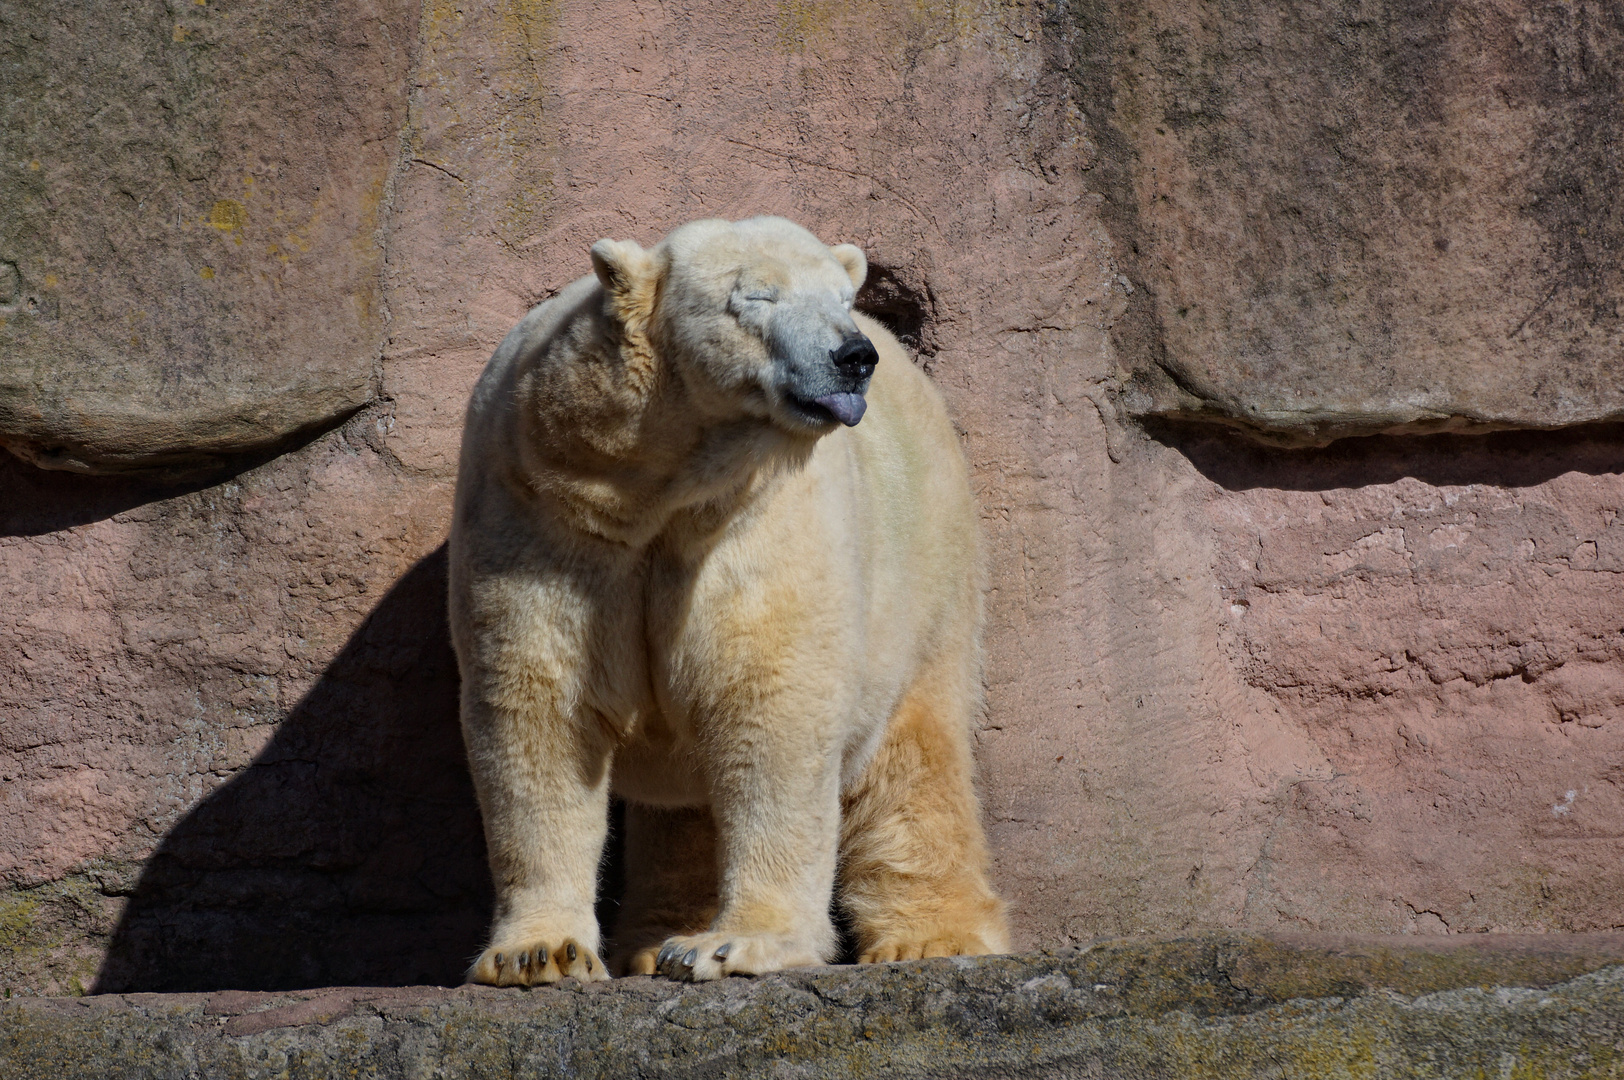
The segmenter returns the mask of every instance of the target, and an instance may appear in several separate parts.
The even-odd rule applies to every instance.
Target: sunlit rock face
[[[873,271],[860,304],[891,322],[944,392],[971,462],[989,553],[986,708],[977,733],[979,781],[999,884],[1022,947],[1212,927],[1393,932],[1600,930],[1624,924],[1624,619],[1624,435],[1618,427],[1344,439],[1317,450],[1259,444],[1324,441],[1349,414],[1281,411],[1295,427],[1261,424],[1247,394],[1312,384],[1358,395],[1361,365],[1232,369],[1214,344],[1209,397],[1177,369],[1175,286],[1284,340],[1375,324],[1417,340],[1486,325],[1485,297],[1439,269],[1425,304],[1395,293],[1394,258],[1506,260],[1529,219],[1555,236],[1571,218],[1505,214],[1498,248],[1466,228],[1419,238],[1356,213],[1392,175],[1424,187],[1433,173],[1401,164],[1430,130],[1449,162],[1454,129],[1353,78],[1353,61],[1417,33],[1414,12],[1347,14],[1080,7],[699,3],[680,10],[623,1],[266,9],[214,1],[80,12],[0,5],[4,129],[0,223],[13,295],[0,335],[56,333],[1,352],[0,428],[21,457],[0,455],[0,985],[22,990],[271,988],[454,981],[479,946],[491,894],[456,721],[456,670],[444,632],[443,544],[466,395],[494,346],[528,307],[590,270],[586,249],[602,236],[650,243],[692,218],[777,213],[867,251]],[[1299,92],[1211,97],[1246,104],[1244,122],[1176,89],[1224,49],[1235,55],[1212,79],[1324,79],[1366,95],[1340,113],[1365,155],[1313,157],[1324,135]],[[1330,254],[1234,200],[1302,190],[1363,244],[1334,249],[1369,301],[1292,308]],[[1614,263],[1553,241],[1534,270],[1593,259],[1525,323],[1509,299],[1498,348],[1543,348]],[[1527,18],[1539,42],[1579,19],[1571,77],[1590,87],[1611,76],[1611,24],[1579,2]],[[190,409],[226,399],[299,412],[233,443],[181,438]],[[1459,3],[1438,17],[1434,56],[1497,55],[1499,7]],[[116,405],[172,424],[119,445],[28,433],[85,416],[113,432]],[[1594,168],[1600,142],[1573,135],[1571,157],[1506,136],[1525,169]],[[1437,392],[1510,395],[1525,369],[1506,363],[1473,382],[1439,359]],[[159,57],[175,65],[137,80],[154,103],[72,73]],[[136,149],[98,162],[14,145],[45,130],[58,145],[133,139]],[[1451,102],[1480,90],[1442,60],[1403,67]],[[86,232],[38,220],[92,221],[110,199],[96,257],[41,261]],[[83,384],[76,359],[136,337],[157,368],[123,357]],[[1516,162],[1485,149],[1457,181],[1469,195]],[[1502,97],[1485,115],[1562,117],[1554,98]],[[156,326],[167,303],[191,345],[128,329],[133,309]],[[237,74],[187,98],[184,60]],[[1494,217],[1512,194],[1450,201],[1449,214]],[[1610,228],[1610,201],[1571,229],[1584,242]],[[191,357],[174,380],[134,386],[172,357]],[[1258,265],[1286,284],[1244,304]],[[1393,187],[1390,220],[1416,221],[1417,202]],[[1566,215],[1592,188],[1551,182]],[[1584,89],[1569,120],[1608,115]],[[228,310],[198,290],[240,281]],[[70,295],[65,283],[93,270],[112,279]],[[138,472],[78,476],[29,463]]]
[[[1282,5],[1239,0],[1193,6],[1180,0],[1093,0],[1074,7],[1077,29],[1071,69],[1104,151],[1109,220],[1127,276],[1140,288],[1117,335],[1133,378],[1128,406],[1140,414],[1217,418],[1273,442],[1321,445],[1342,435],[1502,427],[1545,428],[1624,417],[1624,214],[1617,197],[1624,174],[1616,149],[1624,132],[1624,17],[1616,5],[1304,0]]]
[[[88,472],[199,472],[321,432],[374,399],[383,334],[380,218],[405,116],[407,66],[416,35],[414,6],[387,0],[275,3],[126,1],[69,7],[12,2],[0,7],[0,419],[0,445],[43,467]]]

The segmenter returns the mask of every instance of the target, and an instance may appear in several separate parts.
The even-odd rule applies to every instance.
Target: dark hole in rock
[[[938,349],[934,331],[935,303],[930,288],[921,275],[907,270],[895,269],[871,262],[863,288],[858,293],[855,304],[856,308],[885,324],[909,350],[917,354],[927,367]]]

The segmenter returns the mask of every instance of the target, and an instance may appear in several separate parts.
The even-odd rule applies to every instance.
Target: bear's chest
[[[829,550],[783,551],[765,558],[757,544],[722,545],[697,562],[654,558],[646,569],[635,610],[641,655],[625,672],[637,669],[643,680],[641,688],[622,682],[615,696],[633,707],[615,763],[615,787],[620,794],[646,803],[687,804],[705,801],[692,764],[700,747],[730,745],[762,727],[815,725],[837,742],[853,711],[863,665],[853,649],[864,636],[854,622],[856,612],[827,581]]]

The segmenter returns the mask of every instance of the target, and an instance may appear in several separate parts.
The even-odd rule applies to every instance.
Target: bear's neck
[[[647,547],[675,528],[687,532],[718,532],[773,487],[780,476],[804,465],[815,443],[786,434],[759,417],[709,417],[696,408],[687,389],[649,351],[623,346],[605,354],[581,356],[566,366],[537,365],[521,388],[520,461],[528,488],[544,498],[578,530],[619,545]],[[655,360],[652,371],[635,361]]]

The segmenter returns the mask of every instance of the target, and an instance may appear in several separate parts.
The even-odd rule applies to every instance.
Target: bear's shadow
[[[110,942],[94,991],[286,990],[331,985],[456,985],[481,946],[493,903],[480,816],[469,776],[457,718],[458,678],[446,620],[446,553],[444,545],[414,566],[386,595],[252,763],[197,805],[169,832],[143,870]]]

